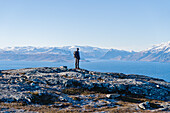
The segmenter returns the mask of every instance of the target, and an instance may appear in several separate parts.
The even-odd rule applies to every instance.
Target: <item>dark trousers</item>
[[[79,59],[75,58],[75,68],[79,68]]]

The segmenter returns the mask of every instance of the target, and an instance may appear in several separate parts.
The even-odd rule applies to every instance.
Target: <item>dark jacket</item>
[[[74,58],[80,59],[79,51],[74,51],[74,52],[73,55],[74,53]]]

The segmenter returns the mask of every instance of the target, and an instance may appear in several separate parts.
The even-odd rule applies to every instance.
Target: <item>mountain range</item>
[[[162,62],[170,62],[170,40],[169,42],[163,43],[156,45],[152,46],[152,47],[142,51],[134,54],[128,57],[127,60],[142,61],[147,61]]]
[[[170,62],[170,41],[168,42],[159,44],[152,46],[152,47],[142,51],[138,52],[130,52],[122,50],[121,51],[119,50],[112,49],[107,52],[102,58],[107,59],[119,60],[132,61],[145,61],[162,62]]]
[[[73,55],[73,51],[77,50],[76,49],[76,48],[80,48],[80,52],[81,60],[83,61],[87,61],[92,59],[99,60],[115,60],[134,61],[145,61],[164,62],[170,62],[170,41],[168,42],[159,44],[145,50],[138,52],[131,51],[133,52],[123,50],[111,49],[105,49],[96,47],[86,46],[74,46],[54,47],[34,47],[30,46],[22,47],[8,47],[1,49],[0,50],[0,60],[10,60],[33,61],[44,61],[63,62],[71,62],[74,60]]]

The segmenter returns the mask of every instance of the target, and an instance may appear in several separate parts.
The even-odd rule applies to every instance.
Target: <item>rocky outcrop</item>
[[[49,104],[57,107],[67,107],[71,104],[73,106],[77,106],[81,107],[89,105],[94,107],[111,106],[115,106],[115,99],[122,95],[125,96],[143,97],[143,98],[159,100],[166,101],[170,101],[170,83],[167,82],[161,79],[153,78],[142,75],[135,75],[131,74],[127,75],[122,73],[105,73],[90,71],[82,69],[69,69],[65,66],[59,67],[61,68],[53,67],[32,68],[13,70],[2,70],[0,74],[0,102],[23,102],[29,104],[44,104],[48,105]],[[98,93],[102,93],[102,98],[97,100]],[[82,94],[88,92],[96,92],[92,94],[84,95]],[[60,104],[56,104],[56,102],[61,102]],[[66,104],[62,103],[68,103]]]

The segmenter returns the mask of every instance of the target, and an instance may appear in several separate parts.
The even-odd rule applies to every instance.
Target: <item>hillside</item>
[[[0,73],[0,111],[3,112],[31,112],[29,111],[36,112],[93,112],[116,112],[120,113],[125,112],[162,112],[170,110],[170,83],[163,80],[142,75],[137,75],[131,74],[127,75],[122,73],[104,73],[92,71],[81,69],[69,69],[65,66],[60,67],[50,67],[32,68],[13,70],[2,70]]]

